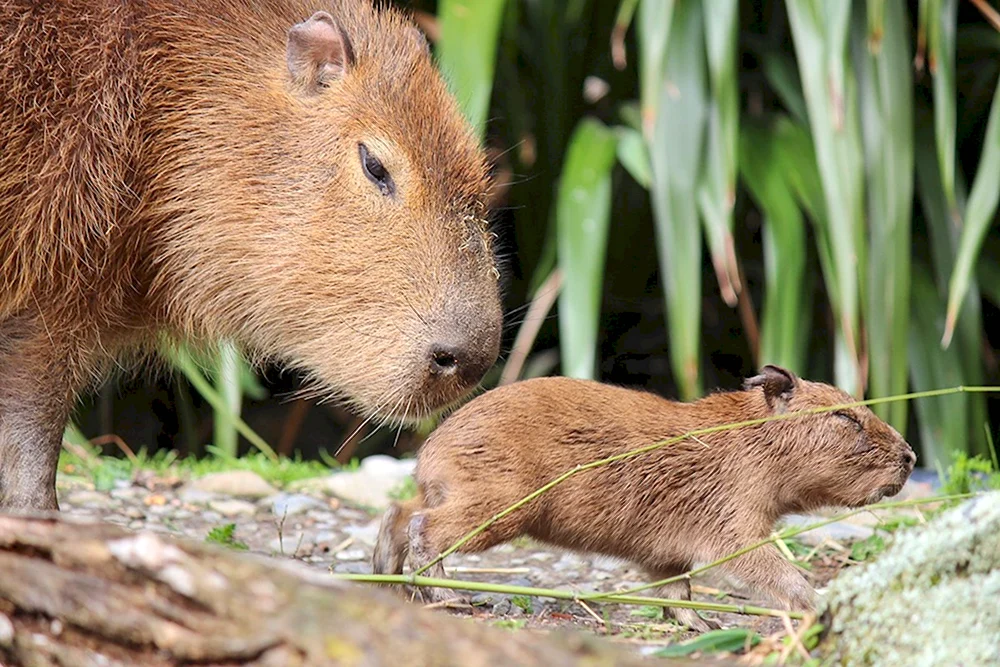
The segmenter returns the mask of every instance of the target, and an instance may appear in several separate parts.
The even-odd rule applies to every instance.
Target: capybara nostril
[[[430,355],[430,365],[431,373],[435,375],[448,375],[453,374],[459,370],[459,363],[460,353],[455,348],[440,345],[432,347]]]
[[[916,460],[916,456],[912,449],[907,448],[902,455],[902,461],[905,466],[909,468],[915,467]]]

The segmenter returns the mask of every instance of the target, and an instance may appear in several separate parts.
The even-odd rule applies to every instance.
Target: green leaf
[[[582,120],[570,141],[559,186],[557,205],[557,248],[559,265],[563,273],[563,285],[559,298],[559,323],[563,373],[570,377],[593,378],[596,370],[597,340],[611,202],[611,171],[615,163],[617,139],[614,132],[595,119]]]
[[[998,81],[989,117],[980,161],[967,204],[956,265],[951,277],[949,289],[946,326],[942,341],[942,346],[948,346],[953,335],[962,302],[965,296],[978,255],[987,231],[994,220],[1000,200],[1000,81]]]
[[[676,0],[644,0],[639,5],[637,27],[637,34],[639,50],[639,68],[642,127],[647,140],[651,139],[663,93],[667,51],[676,4]]]
[[[928,0],[926,7],[922,6],[921,11],[926,13],[929,68],[933,77],[935,133],[942,183],[951,216],[957,217],[955,190],[956,103],[955,70],[955,42],[957,15],[957,0]]]
[[[712,19],[704,22],[710,87],[706,155],[698,196],[698,202],[719,287],[724,300],[730,306],[735,306],[742,288],[736,259],[732,215],[735,196],[739,115],[738,106],[738,85],[736,74],[738,23],[738,4],[736,0],[718,0],[712,4]]]
[[[911,302],[912,314],[909,337],[910,373],[914,390],[919,391],[962,385],[962,363],[956,348],[942,349],[938,343],[943,328],[942,301],[926,270],[913,271]],[[943,469],[952,459],[953,451],[966,451],[969,432],[968,394],[956,394],[929,398],[914,402],[918,413],[922,447],[922,465],[936,465]]]
[[[863,39],[863,18],[858,11],[854,41],[867,175],[868,219],[870,249],[869,256],[866,318],[869,367],[869,396],[882,397],[905,393],[908,386],[907,341],[909,326],[909,304],[914,154],[913,87],[909,37],[909,22],[902,0],[869,1],[868,40]],[[905,435],[907,420],[907,402],[898,402],[873,406],[875,411]]]
[[[440,38],[437,44],[437,55],[439,67],[468,119],[481,137],[484,133],[493,85],[498,40],[503,19],[504,0],[440,0],[438,4],[438,18],[440,29]]]
[[[825,199],[827,233],[836,283],[836,300],[832,303],[839,326],[835,343],[835,375],[838,385],[853,395],[860,396],[862,388],[859,361],[860,324],[859,316],[865,288],[857,267],[865,265],[865,249],[863,203],[863,157],[859,129],[854,79],[847,47],[851,3],[814,0],[790,0],[786,3],[803,86]]]
[[[758,365],[777,364],[800,374],[805,373],[804,356],[807,340],[809,309],[805,296],[809,283],[806,273],[806,234],[805,221],[788,177],[795,167],[779,135],[781,127],[789,124],[787,119],[768,128],[752,125],[744,127],[741,133],[740,162],[741,176],[763,213],[762,236],[764,254],[765,288],[761,320],[761,344]]]
[[[660,266],[666,301],[672,367],[683,400],[691,400],[701,394],[700,371],[701,283],[702,245],[697,207],[697,177],[701,169],[707,113],[704,37],[700,4],[693,2],[677,3],[668,44],[663,78],[652,82],[643,80],[643,85],[655,85],[658,99],[654,126],[647,129],[653,173],[652,201]],[[643,90],[643,98],[651,98],[655,93]],[[648,48],[647,42],[640,42],[641,52]]]
[[[617,127],[618,139],[617,152],[618,160],[635,180],[644,188],[649,189],[652,179],[650,159],[648,150],[640,132],[634,129],[625,127]]]
[[[679,644],[668,646],[654,653],[654,657],[681,657],[690,655],[697,652],[706,654],[710,653],[725,652],[733,653],[740,652],[746,647],[752,647],[757,645],[761,639],[757,633],[747,628],[732,628],[706,632],[695,639]]]

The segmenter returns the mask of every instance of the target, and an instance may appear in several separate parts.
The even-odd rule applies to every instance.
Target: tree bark
[[[132,533],[111,525],[75,520],[65,515],[0,516],[0,665],[50,666],[125,665],[382,665],[608,665],[651,664],[646,660],[583,634],[544,636],[529,632],[512,633],[430,611],[406,603],[386,591],[345,584],[297,563],[238,553],[212,545],[176,540],[152,533]]]

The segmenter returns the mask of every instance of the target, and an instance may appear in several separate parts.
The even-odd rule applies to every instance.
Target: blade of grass
[[[739,112],[738,105],[738,84],[736,74],[736,49],[738,34],[738,0],[718,0],[712,4],[712,19],[704,22],[710,90],[705,166],[698,191],[698,202],[719,287],[724,300],[731,307],[735,306],[742,288],[736,259],[733,235],[733,211],[737,162]]]
[[[242,405],[242,390],[240,374],[240,352],[230,343],[226,342],[221,345],[216,361],[216,388],[227,409],[215,412],[213,424],[215,446],[226,452],[231,457],[237,457],[239,435],[231,416],[240,416]]]
[[[492,92],[497,53],[497,45],[503,18],[504,0],[440,0],[438,4],[438,18],[440,29],[440,38],[436,46],[438,63],[448,82],[451,91],[458,100],[469,121],[481,137],[484,132]]]
[[[998,81],[987,125],[980,161],[966,207],[958,254],[950,282],[945,330],[942,339],[942,346],[947,347],[951,342],[962,302],[969,285],[978,254],[987,231],[994,220],[1000,200],[1000,134],[1000,81]]]
[[[905,391],[908,383],[907,340],[909,335],[911,230],[914,156],[913,97],[909,39],[909,22],[902,0],[873,0],[868,3],[867,40],[863,39],[864,23],[860,11],[855,22],[855,45],[868,188],[869,254],[866,323],[870,396],[887,396]],[[907,404],[895,403],[883,407],[876,412],[905,435],[907,420]]]
[[[615,163],[617,140],[614,132],[595,119],[582,120],[570,141],[560,182],[557,203],[557,241],[559,266],[563,276],[563,286],[559,298],[560,343],[563,373],[571,377],[593,379],[596,369],[598,329],[611,204],[611,171]]]
[[[225,400],[214,388],[211,383],[203,374],[193,356],[183,347],[167,344],[161,346],[161,350],[173,367],[178,369],[218,414],[228,410]],[[278,457],[272,448],[238,416],[230,413],[230,417],[237,431],[252,445],[265,455],[277,462]]]
[[[700,172],[707,112],[704,37],[700,3],[684,2],[677,4],[666,51],[666,63],[661,80],[643,80],[643,85],[656,85],[655,91],[642,90],[645,98],[658,97],[653,127],[648,128],[647,139],[649,143],[653,175],[652,204],[656,228],[657,246],[666,303],[671,362],[682,400],[690,400],[701,394],[700,375],[701,275],[702,244],[697,209],[697,177]],[[651,46],[642,41],[639,47],[644,51]],[[655,55],[647,54],[642,59],[651,61]]]

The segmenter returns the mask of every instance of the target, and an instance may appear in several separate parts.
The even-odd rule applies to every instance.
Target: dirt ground
[[[320,570],[341,573],[367,573],[381,513],[354,506],[319,492],[293,492],[261,489],[228,494],[218,489],[209,491],[175,477],[139,473],[130,480],[117,480],[110,489],[98,490],[87,480],[60,477],[60,503],[65,512],[118,524],[134,530],[149,530],[202,541],[215,529],[233,524],[231,542],[244,544],[251,551],[277,558],[294,558]],[[670,620],[663,620],[655,608],[578,602],[480,593],[471,595],[472,604],[452,605],[439,611],[506,628],[542,631],[570,628],[602,635],[646,653],[696,636]],[[618,590],[645,584],[643,573],[623,562],[557,550],[523,539],[480,554],[451,556],[445,563],[449,576],[459,579],[542,588],[556,588],[585,592]],[[853,565],[849,541],[825,538],[818,544],[792,542],[788,547],[820,590],[843,568]],[[706,613],[725,628],[750,627],[767,641],[778,642],[788,628],[781,618]],[[735,604],[757,604],[761,601],[742,595],[731,582],[709,576],[695,579],[694,599]]]

